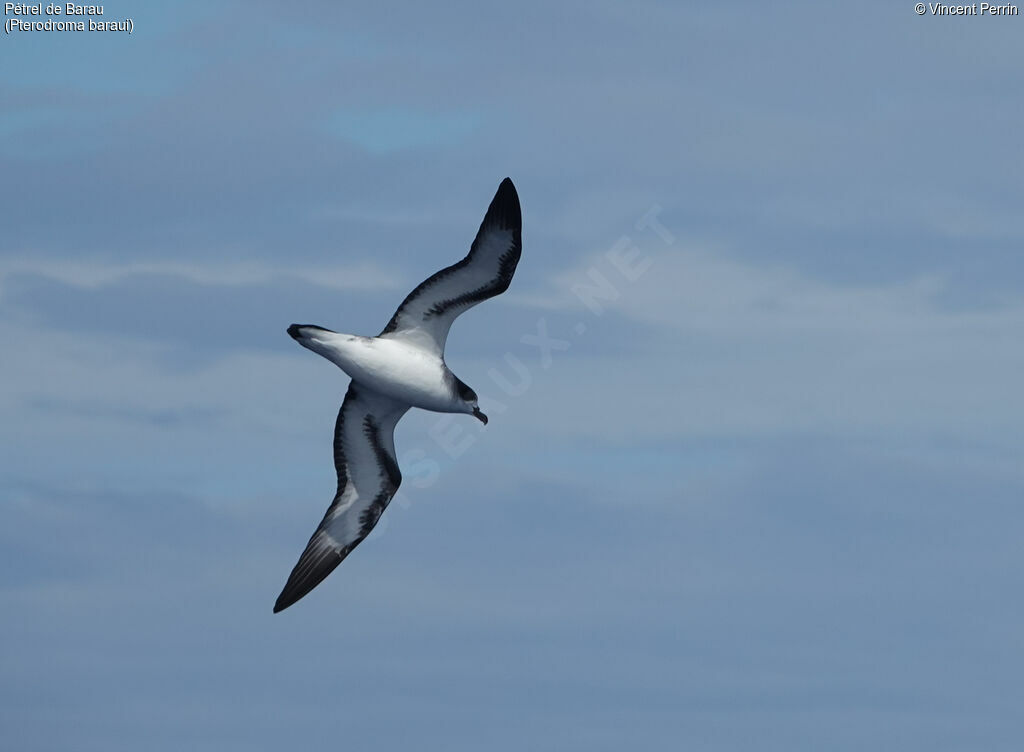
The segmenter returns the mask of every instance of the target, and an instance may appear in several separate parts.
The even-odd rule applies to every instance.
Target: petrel
[[[444,352],[449,329],[457,316],[479,303],[507,290],[521,255],[521,207],[512,180],[504,178],[490,204],[466,258],[426,278],[404,300],[381,333],[376,338],[340,333],[312,325],[291,325],[287,331],[295,340],[339,366],[352,379],[336,420],[333,444],[337,480],[337,493],[296,564],[274,606],[275,613],[289,607],[316,587],[369,534],[401,484],[401,474],[395,455],[394,428],[411,406],[438,412],[471,414],[486,425],[488,418],[479,408],[477,394],[446,367]]]

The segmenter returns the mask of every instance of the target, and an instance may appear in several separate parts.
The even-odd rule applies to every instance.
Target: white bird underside
[[[508,288],[521,254],[521,210],[515,187],[507,177],[499,186],[466,258],[432,275],[409,293],[379,337],[369,338],[337,333],[313,325],[292,325],[287,331],[302,344],[336,363],[353,378],[337,418],[334,437],[334,455],[338,484],[334,499],[292,571],[273,609],[276,613],[297,602],[321,582],[369,534],[401,484],[401,475],[395,454],[393,429],[412,405],[440,412],[470,412],[486,422],[476,405],[476,394],[452,374],[444,363],[444,348],[452,322],[460,313]]]

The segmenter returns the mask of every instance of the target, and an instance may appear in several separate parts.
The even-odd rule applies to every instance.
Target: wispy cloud
[[[391,272],[368,259],[354,264],[290,265],[256,261],[232,262],[228,261],[186,262],[168,260],[127,262],[60,258],[38,258],[9,256],[0,260],[0,297],[6,280],[17,275],[29,275],[45,278],[78,288],[93,289],[129,282],[134,278],[160,276],[168,279],[168,283],[185,282],[193,284],[232,287],[258,286],[295,281],[333,290],[384,290],[399,289],[406,283],[399,274]]]

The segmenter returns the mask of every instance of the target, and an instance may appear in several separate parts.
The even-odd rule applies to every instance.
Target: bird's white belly
[[[381,393],[414,406],[441,412],[455,411],[452,396],[446,381],[447,368],[439,357],[414,346],[393,340],[339,334],[339,339],[332,343],[331,353],[327,356],[355,380]]]

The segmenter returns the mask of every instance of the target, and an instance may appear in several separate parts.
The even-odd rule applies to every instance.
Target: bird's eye
[[[467,402],[475,402],[478,398],[474,390],[460,380],[457,380],[457,387],[460,398]]]

